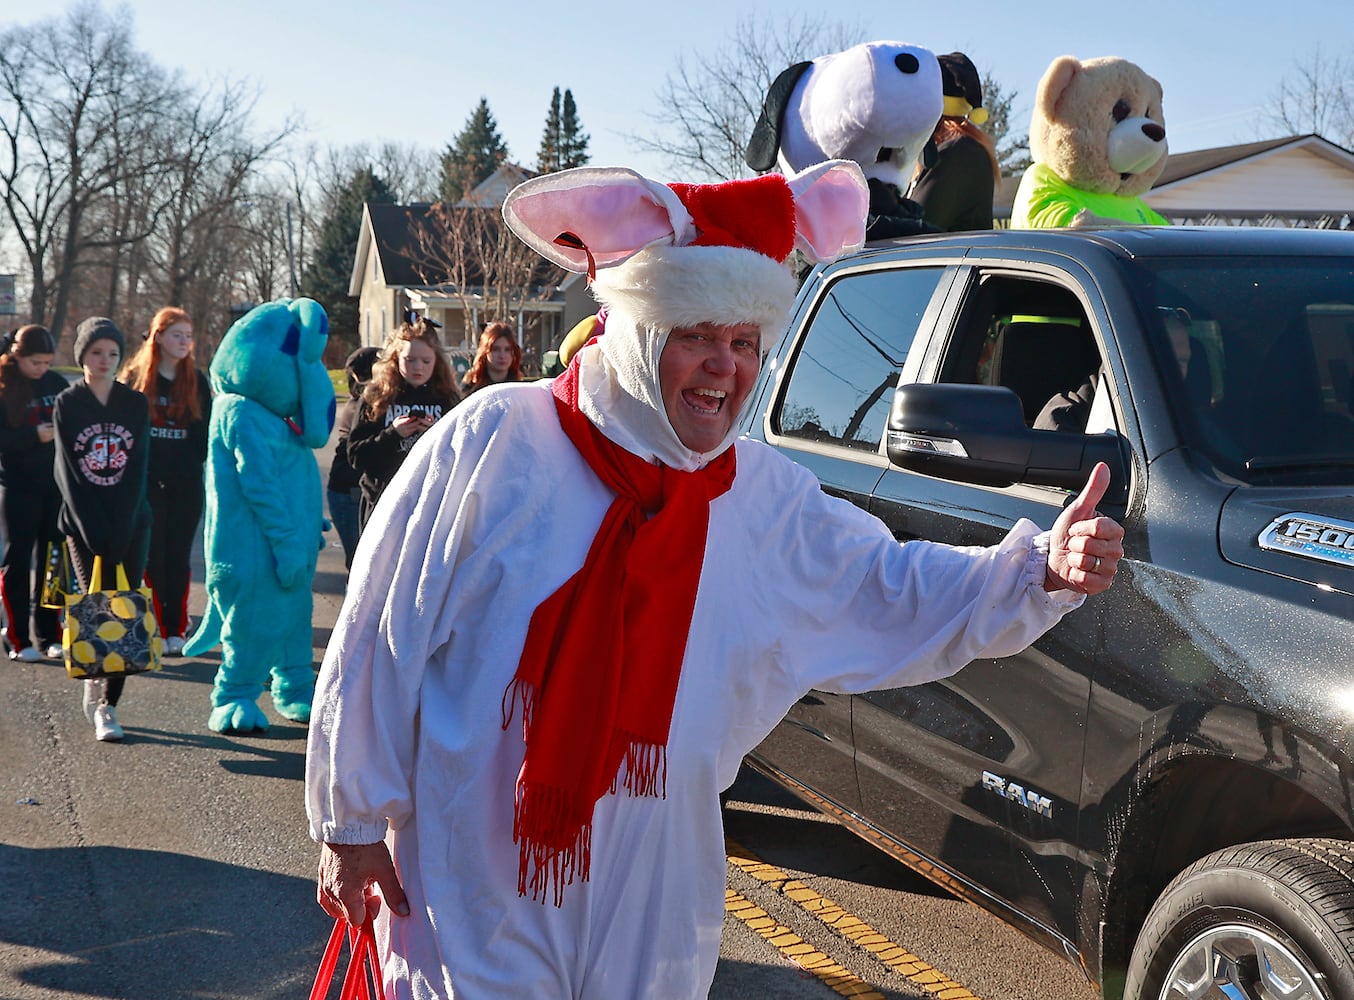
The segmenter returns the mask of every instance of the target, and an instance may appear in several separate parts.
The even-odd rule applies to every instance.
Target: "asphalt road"
[[[315,847],[306,834],[302,790],[306,728],[277,717],[268,698],[259,700],[273,722],[267,733],[244,738],[218,736],[205,726],[217,654],[202,659],[172,659],[159,674],[130,678],[118,713],[127,735],[120,744],[97,744],[81,709],[79,685],[57,664],[0,662],[0,950],[0,997],[4,1000],[279,1000],[306,996],[331,923],[314,902]],[[1076,971],[974,908],[946,896],[760,779],[746,774],[733,789],[726,815],[731,854],[728,909],[720,964],[711,997],[719,1000],[850,996],[896,998],[941,996],[990,1000],[1080,1000],[1094,996]],[[314,648],[317,665],[341,603],[345,574],[336,540],[321,557],[315,580]],[[196,582],[189,603],[196,618],[205,600]]]

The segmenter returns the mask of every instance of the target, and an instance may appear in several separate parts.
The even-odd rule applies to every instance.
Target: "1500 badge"
[[[1296,555],[1342,565],[1354,565],[1354,523],[1295,512],[1274,519],[1258,538],[1260,549],[1284,551]]]

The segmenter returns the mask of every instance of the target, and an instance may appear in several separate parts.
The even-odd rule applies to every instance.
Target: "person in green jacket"
[[[1160,84],[1135,64],[1113,56],[1082,61],[1069,55],[1054,60],[1039,82],[1030,131],[1030,149],[1034,161],[1023,175],[1012,207],[1011,228],[1042,228],[1107,225],[1170,224],[1142,199],[1163,173],[1168,153]]]

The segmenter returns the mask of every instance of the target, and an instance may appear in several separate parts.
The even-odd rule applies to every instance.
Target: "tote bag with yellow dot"
[[[102,558],[96,556],[93,562],[89,592],[67,594],[63,637],[64,662],[69,677],[81,679],[158,670],[161,665],[162,644],[149,587],[131,589],[122,563],[116,566],[116,589],[104,589]]]

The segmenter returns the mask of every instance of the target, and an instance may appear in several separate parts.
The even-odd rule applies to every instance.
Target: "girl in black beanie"
[[[146,492],[149,449],[149,406],[146,396],[115,380],[126,347],[121,333],[109,318],[97,317],[83,321],[76,330],[75,354],[84,371],[84,379],[70,386],[57,398],[54,409],[57,448],[56,477],[62,498],[60,525],[68,537],[72,566],[84,590],[89,588],[94,556],[100,556],[109,575],[120,562],[132,587],[139,587],[146,566],[151,516]],[[115,712],[125,681],[124,675],[83,681],[84,708],[99,741],[119,740],[124,735]]]

